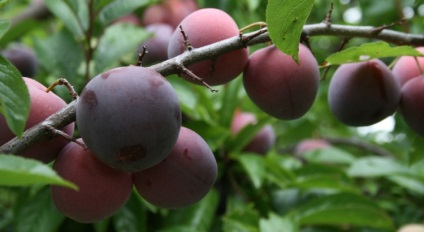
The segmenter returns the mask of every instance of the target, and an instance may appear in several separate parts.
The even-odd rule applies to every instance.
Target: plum
[[[68,143],[62,150],[55,161],[53,168],[63,178],[77,185],[78,191],[68,188],[60,186],[50,186],[52,200],[57,209],[66,216],[76,221],[83,223],[93,223],[107,218],[111,216],[125,204],[131,195],[133,183],[131,173],[121,171],[111,168],[97,159],[90,150],[86,150],[78,144],[74,143]],[[83,143],[82,139],[78,139],[79,142]]]
[[[414,57],[408,56],[402,56],[404,57],[400,57],[393,67],[392,71],[402,86],[409,80],[418,76],[421,74],[418,66],[419,65],[423,71],[424,69],[424,57],[417,57],[418,61],[418,64],[417,63]],[[424,47],[418,47],[415,49],[422,53],[424,53]]]
[[[168,24],[174,28],[176,28],[179,23],[187,16],[194,11],[198,10],[198,6],[195,0],[166,0],[161,3],[151,6],[145,10],[142,21],[145,26],[157,23],[163,23]]]
[[[63,108],[67,105],[65,101],[52,92],[45,93],[47,88],[40,83],[33,79],[24,77],[24,80],[29,92],[30,98],[30,110],[27,122],[24,129],[28,129],[43,121],[50,116]],[[55,137],[48,140],[35,143],[18,155],[39,160],[45,163],[53,161],[60,151],[69,141],[62,137]],[[15,136],[10,130],[3,115],[0,115],[0,145],[1,145],[14,138]],[[74,122],[60,129],[71,137],[74,131]]]
[[[318,149],[327,148],[331,146],[330,143],[323,139],[307,139],[303,140],[296,145],[294,152],[296,155],[300,155],[307,152]]]
[[[222,10],[210,8],[206,8],[194,12],[189,15],[180,23],[191,44],[194,48],[198,48],[232,37],[239,35],[239,29],[232,17]],[[241,74],[248,60],[248,48],[243,48],[223,54],[210,60],[202,61],[188,66],[187,68],[210,85],[221,85],[229,82]],[[183,37],[179,29],[176,29],[170,39],[168,49],[168,58],[172,58],[183,53],[186,49]],[[203,83],[187,75],[182,76],[187,80],[196,84],[201,84]]]
[[[401,96],[400,105],[399,109],[402,116],[409,127],[419,135],[424,137],[424,123],[423,125],[424,119],[424,76],[422,75],[412,79],[405,83],[401,90]]]
[[[352,126],[366,126],[374,124],[391,115],[397,110],[400,99],[400,84],[395,78],[393,74],[383,62],[377,59],[373,59],[368,61],[344,64],[339,67],[334,74],[330,83],[328,93],[328,100],[331,111],[338,120],[347,125]]]
[[[143,58],[142,62],[147,65],[158,62],[163,61],[167,59],[167,51],[170,38],[174,30],[171,26],[167,24],[158,23],[149,25],[145,28],[148,32],[152,33],[152,37],[148,39],[142,44],[139,47],[137,54],[141,53],[143,49],[143,46],[146,46],[148,52]]]
[[[181,124],[181,112],[178,97],[169,82],[161,75],[152,69],[136,66],[127,66],[113,69],[95,76],[85,87],[76,105],[76,120],[81,137],[87,145],[98,158],[112,167],[125,171],[139,171],[153,166],[165,159],[176,142]]]
[[[252,101],[262,110],[266,113],[276,118],[284,120],[290,120],[302,117],[311,107],[317,95],[319,84],[319,71],[317,62],[315,58],[308,48],[299,43],[299,65],[294,61],[292,57],[283,53],[276,46],[270,46],[257,50],[252,54],[244,71],[243,76],[243,83],[247,94]]]
[[[179,208],[188,206],[195,203],[201,199],[207,194],[214,184],[217,177],[217,164],[213,154],[207,143],[195,132],[182,126],[180,132],[177,142],[168,157],[161,163],[148,169],[133,174],[134,185],[142,197],[147,201],[157,206],[165,208]]]
[[[38,70],[38,60],[33,51],[29,48],[22,45],[13,46],[6,49],[1,52],[1,55],[8,60],[19,70],[22,75],[22,76],[27,77],[33,78],[36,74]]]

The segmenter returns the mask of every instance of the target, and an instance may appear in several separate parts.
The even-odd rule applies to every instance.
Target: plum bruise
[[[165,208],[181,208],[195,203],[205,196],[212,187],[215,182],[217,175],[217,164],[213,154],[207,143],[195,132],[185,127],[181,127],[180,133],[177,141],[168,158],[159,164],[143,171],[139,172],[133,173],[134,184],[137,190],[144,199],[157,206]]]
[[[128,66],[114,69],[96,76],[85,87],[76,106],[77,123],[81,136],[86,144],[98,158],[110,166],[125,171],[139,171],[150,167],[162,161],[169,154],[177,139],[181,124],[181,111],[177,95],[168,81],[155,71],[147,68],[135,66]]]
[[[339,67],[334,74],[329,86],[328,95],[328,100],[331,111],[338,120],[347,125],[352,126],[367,126],[378,122],[394,113],[397,109],[400,98],[400,85],[393,74],[382,61],[376,59],[368,61],[355,63],[344,64]]]

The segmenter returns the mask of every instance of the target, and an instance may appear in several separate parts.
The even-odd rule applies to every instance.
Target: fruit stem
[[[255,27],[259,26],[260,28],[261,29],[267,26],[266,22],[255,22],[253,23],[248,25],[238,30],[241,32],[241,33],[245,31],[254,27]]]
[[[49,130],[54,136],[58,136],[62,137],[67,140],[75,143],[79,145],[85,150],[89,149],[88,148],[84,143],[79,141],[71,136],[60,130],[59,130],[48,124],[43,124],[43,126]]]
[[[180,30],[180,31],[184,39],[184,44],[187,51],[191,51],[193,48],[189,40],[188,41],[188,37],[183,29],[182,25],[179,26]]]
[[[137,66],[142,66],[142,61],[145,55],[148,54],[148,51],[146,46],[143,46],[143,48],[142,52],[138,54],[138,59],[136,65]]]
[[[424,72],[419,62],[417,57],[414,57],[414,59],[419,70],[421,76],[424,76]]]
[[[64,78],[60,78],[54,82],[47,88],[45,92],[49,92],[55,87],[59,85],[63,85],[68,89],[69,93],[73,100],[77,99],[78,97],[78,95],[72,85]]]
[[[184,74],[189,76],[195,80],[199,81],[200,82],[212,92],[218,92],[218,90],[214,89],[201,78],[199,77],[191,71],[182,65],[179,65],[178,67],[179,71],[179,75]]]

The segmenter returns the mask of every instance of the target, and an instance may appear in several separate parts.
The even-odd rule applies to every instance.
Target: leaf
[[[412,172],[406,167],[402,165],[394,160],[386,158],[378,157],[366,157],[356,160],[358,161],[353,162],[349,169],[347,171],[348,175],[352,177],[377,177],[393,175],[398,174],[408,174]]]
[[[412,176],[407,176],[396,175],[392,176],[388,176],[387,178],[400,186],[404,187],[406,189],[411,192],[420,194],[424,194],[424,184],[422,179],[416,178]]]
[[[17,202],[14,209],[14,220],[15,228],[17,232],[36,232],[40,231],[47,232],[53,232],[58,231],[60,224],[64,221],[65,217],[57,210],[52,201],[50,195],[50,188],[43,188],[43,189],[34,195],[33,195],[27,190],[19,195]]]
[[[164,227],[163,226],[164,231],[174,231],[174,228],[190,228],[195,229],[192,231],[209,231],[213,221],[216,216],[216,211],[218,207],[219,201],[219,196],[216,190],[212,189],[205,197],[195,204],[191,206],[184,208],[176,210],[171,211],[163,223]]]
[[[44,25],[43,23],[34,19],[29,19],[18,23],[14,25],[7,30],[3,36],[0,36],[0,45],[5,45],[13,41],[19,40],[19,39],[23,38],[25,34],[41,27]]]
[[[424,56],[424,55],[411,46],[397,46],[393,47],[389,44],[385,42],[379,41],[381,42],[370,43],[366,43],[356,47],[352,47],[336,53],[334,53],[327,58],[324,63],[324,67],[333,65],[337,65],[347,63],[365,61],[377,58],[393,57],[406,56]]]
[[[260,219],[259,214],[251,205],[247,205],[246,203],[242,203],[242,205],[238,205],[237,208],[233,209],[228,205],[227,208],[226,215],[222,218],[223,222],[223,226],[222,227],[224,232],[259,232],[258,228]],[[230,198],[227,203],[233,201],[237,201]]]
[[[243,153],[239,155],[236,157],[250,178],[253,183],[253,184],[256,189],[261,188],[264,177],[265,169],[263,157],[256,154],[247,154]]]
[[[0,8],[13,1],[14,0],[0,0]]]
[[[247,0],[247,4],[250,12],[254,12],[259,7],[260,1],[261,0]]]
[[[71,33],[72,33],[74,37],[80,39],[84,37],[84,33],[83,29],[79,23],[79,20],[77,16],[72,10],[70,6],[66,4],[67,3],[63,0],[45,0],[44,2],[48,8],[55,16],[61,20],[61,21]]]
[[[95,69],[96,73],[104,72],[106,68],[110,68],[114,64],[118,64],[119,59],[123,56],[130,53],[135,54],[137,46],[149,36],[149,33],[143,29],[137,26],[129,24],[114,24],[106,29],[105,33],[101,38],[98,45],[97,49],[94,54],[95,65]]]
[[[64,77],[72,83],[76,82],[75,79],[77,75],[77,70],[81,63],[83,59],[83,52],[81,47],[77,42],[73,36],[67,30],[63,29],[50,37],[37,40],[35,40],[34,48],[38,58],[41,64],[55,76],[60,77]]]
[[[118,18],[126,15],[132,12],[138,8],[142,7],[150,3],[152,1],[150,0],[115,0],[107,5],[101,10],[99,14],[99,18],[101,22],[104,26],[108,25],[109,23]]]
[[[314,0],[269,0],[266,11],[266,21],[270,38],[273,43],[283,52],[288,55],[292,56],[295,61],[299,64],[298,53],[298,48],[303,27],[314,5]]]
[[[29,114],[30,106],[30,96],[24,81],[19,71],[8,61],[0,55],[0,112],[4,117],[10,130],[16,135],[20,137],[24,130],[27,119]]]
[[[88,4],[90,4],[85,0],[65,0],[67,5],[71,8],[72,12],[73,12],[76,14],[79,24],[80,28],[81,26],[84,32],[85,31],[88,29],[89,25],[89,8]]]
[[[9,28],[10,27],[10,23],[9,20],[1,19],[0,20],[0,38],[4,35]]]
[[[45,164],[39,161],[25,158],[13,155],[0,154],[0,185],[7,186],[27,186],[35,184],[51,184],[58,185],[71,188],[77,191],[78,187],[74,184],[61,178],[52,168]]]
[[[355,157],[351,154],[347,152],[337,148],[333,147],[328,147],[330,148],[324,148],[316,149],[309,151],[302,155],[304,159],[308,161],[309,162],[319,163],[340,164],[348,164],[352,163],[355,159]]]
[[[310,201],[304,205],[289,213],[302,225],[351,225],[374,228],[393,230],[393,222],[387,213],[380,209],[378,207],[373,201],[355,194],[345,193],[338,194],[328,195]]]
[[[260,232],[273,232],[278,231],[297,232],[300,230],[299,229],[296,223],[291,219],[287,217],[282,217],[276,214],[271,212],[268,218],[267,219],[261,218],[259,222]]]
[[[228,128],[230,128],[234,113],[236,109],[240,104],[240,99],[238,96],[239,91],[242,87],[242,78],[237,78],[226,85],[225,85],[223,90],[222,91],[222,95],[220,113],[220,124]]]
[[[139,200],[136,194],[132,194],[130,198],[123,208],[120,209],[113,217],[113,221],[114,227],[117,232],[142,232],[147,231],[147,219],[146,208],[144,205],[144,203]]]

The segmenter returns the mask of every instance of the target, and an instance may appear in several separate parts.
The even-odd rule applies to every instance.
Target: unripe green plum
[[[1,52],[1,55],[12,63],[20,72],[24,77],[29,77],[31,78],[35,76],[38,70],[38,60],[34,53],[30,48],[20,45],[18,46],[13,46],[8,48]]]
[[[140,172],[133,173],[134,184],[137,190],[145,200],[157,206],[165,208],[179,208],[188,206],[197,202],[207,194],[214,184],[217,176],[217,164],[213,154],[207,143],[195,132],[182,126],[180,132],[177,142],[169,155],[162,163]]]
[[[393,67],[392,71],[397,79],[398,79],[402,87],[409,80],[418,76],[421,74],[419,66],[423,71],[424,69],[424,57],[417,57],[418,63],[418,65],[414,57],[408,56],[402,56],[404,57],[400,57]],[[418,47],[415,49],[422,53],[424,53],[424,47]]]
[[[246,67],[243,74],[243,81],[246,92],[250,99],[262,110],[266,113],[276,118],[286,120],[297,119],[304,115],[311,107],[316,97],[319,85],[319,71],[317,62],[315,58],[308,48],[299,43],[299,65],[294,61],[292,57],[283,53],[276,46],[269,46],[256,51],[252,54]]]
[[[175,29],[181,21],[187,16],[191,13],[197,10],[198,8],[196,1],[192,0],[164,0],[161,4],[153,5],[146,9],[143,15],[143,24],[147,26],[152,24],[159,23],[163,23],[171,25]]]
[[[256,153],[261,154],[266,154],[269,150],[275,143],[276,138],[275,133],[271,125],[266,125],[259,130],[259,131],[252,139],[243,149],[243,151]],[[245,127],[249,124],[256,124],[256,117],[254,114],[245,112],[236,111],[233,118],[231,126],[231,131],[233,135],[237,134]]]
[[[76,120],[81,137],[87,145],[98,158],[112,167],[125,171],[139,171],[153,166],[165,159],[176,142],[181,124],[181,112],[178,97],[169,82],[161,75],[152,69],[136,66],[127,66],[113,69],[96,76],[85,86],[76,105]]]
[[[391,115],[397,110],[400,99],[400,84],[395,78],[393,74],[383,62],[376,59],[368,61],[355,63],[342,64],[335,72],[330,83],[328,93],[328,99],[330,108],[335,117],[344,124],[351,126],[366,126],[374,124]]]
[[[51,192],[52,200],[57,209],[66,216],[76,221],[83,223],[93,223],[107,218],[111,216],[125,204],[131,195],[133,184],[131,174],[114,169],[101,162],[94,156],[90,150],[86,150],[78,144],[74,143],[70,143],[63,148],[58,156],[53,167],[61,177],[77,185],[79,189],[75,190],[69,188],[58,186],[51,186]],[[80,138],[78,142],[84,142]]]
[[[419,76],[410,80],[403,86],[401,91],[400,112],[405,121],[409,127],[419,135],[424,137],[424,113],[423,115],[424,109],[424,76]]]
[[[206,8],[194,12],[188,16],[180,23],[191,44],[194,48],[198,48],[232,37],[239,35],[239,30],[237,25],[230,15],[223,11],[218,9]],[[199,62],[186,67],[209,85],[219,85],[227,83],[241,74],[248,60],[248,48],[244,48],[223,54],[213,59]],[[184,39],[178,27],[171,37],[168,48],[168,59],[182,54],[186,49]],[[203,84],[187,75],[182,76],[187,80],[196,84]]]
[[[40,83],[33,79],[24,77],[24,80],[29,92],[30,98],[30,112],[24,129],[28,129],[43,121],[50,116],[65,107],[68,104],[62,99],[52,92],[45,93],[47,88]],[[55,137],[45,141],[41,141],[29,147],[20,154],[22,156],[39,160],[45,163],[53,161],[60,151],[69,141],[62,137]],[[0,114],[0,145],[1,145],[16,137],[8,127],[5,118]],[[62,128],[62,131],[72,137],[74,130],[74,124],[72,123]]]

